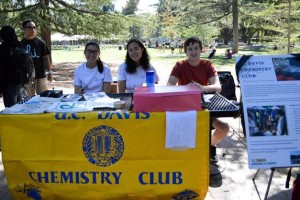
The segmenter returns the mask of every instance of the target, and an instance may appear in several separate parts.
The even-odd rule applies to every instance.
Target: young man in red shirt
[[[215,92],[220,93],[222,89],[219,79],[218,74],[213,65],[210,61],[200,59],[200,55],[202,51],[202,42],[196,37],[192,37],[187,39],[184,43],[184,51],[187,56],[187,60],[178,61],[173,68],[168,81],[168,85],[176,85],[178,82],[178,85],[194,85],[199,88],[200,92],[206,92],[210,93]],[[215,156],[216,146],[220,141],[224,139],[229,131],[229,125],[217,118],[212,118],[212,125],[215,129],[212,135],[211,142],[211,154]],[[216,161],[217,158],[211,157],[211,161]]]

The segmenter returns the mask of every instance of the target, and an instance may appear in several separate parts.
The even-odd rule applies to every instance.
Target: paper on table
[[[96,93],[84,93],[83,95],[86,101],[95,100],[95,99],[104,98],[110,98],[105,94],[107,93],[102,92],[98,92]]]
[[[182,149],[187,148],[195,148],[196,130],[196,111],[173,112],[168,111],[167,113],[166,111],[166,145],[165,143],[166,148]]]
[[[114,102],[119,101],[120,101],[120,99],[116,99],[110,98],[110,97],[106,95],[107,94],[103,92],[100,92],[96,93],[91,93],[83,94],[83,95],[87,102],[87,106],[95,108],[103,108],[105,107],[114,108]]]
[[[204,102],[209,103],[211,103],[210,99],[215,95],[213,94],[203,94],[203,98]]]
[[[108,98],[110,97],[106,98],[100,98],[87,101],[88,102],[87,105],[88,106],[95,108],[103,108],[105,107],[114,108],[114,102],[119,101],[121,100],[119,99]]]
[[[37,102],[33,103],[23,104],[15,104],[14,106],[7,108],[5,108],[2,112],[2,114],[41,114],[45,112],[47,108],[51,106],[54,103],[52,102],[45,102],[43,103]]]
[[[78,94],[69,94],[67,95],[63,95],[63,99],[62,97],[61,102],[71,102],[78,101],[83,98],[84,98],[82,95]]]
[[[48,107],[46,111],[49,112],[89,112],[93,110],[93,107],[87,106],[87,102],[85,101],[77,101],[75,102],[60,102],[54,103],[50,106]]]

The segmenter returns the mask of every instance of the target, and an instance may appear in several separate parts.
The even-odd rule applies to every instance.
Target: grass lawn
[[[83,52],[83,47],[77,47],[70,50],[52,50],[53,63],[72,62],[81,62],[86,61]],[[165,51],[152,48],[147,49],[151,58],[151,62],[162,62],[171,63],[175,64],[176,61],[187,58],[185,54],[179,54],[177,49],[172,55],[170,49],[166,49]],[[124,60],[126,52],[124,49],[120,50],[116,48],[111,48],[109,49],[102,49],[100,57],[104,62],[111,63],[121,64]],[[235,64],[235,60],[234,57],[230,60],[223,59],[223,55],[228,47],[217,47],[216,56],[211,60],[216,66],[230,66]],[[240,47],[238,55],[261,55],[274,54],[274,51],[264,48],[260,49],[255,47],[250,49],[245,47]],[[207,59],[208,52],[200,54],[203,59]]]
[[[159,82],[163,85],[166,83],[170,73],[175,63],[180,60],[186,59],[186,54],[179,54],[177,48],[172,55],[170,49],[167,49],[159,51],[158,49],[148,48],[147,50],[150,56],[151,64],[155,67],[160,78]],[[239,53],[233,56],[233,59],[223,59],[225,52],[229,47],[216,47],[216,56],[211,60],[216,68],[218,70],[235,71],[235,56],[248,55],[264,55],[277,54],[284,53],[279,51],[275,52],[272,49],[262,48],[258,46],[244,47],[239,47]],[[55,64],[69,62],[84,62],[85,58],[83,53],[84,47],[77,47],[70,50],[52,50],[52,59],[55,68]],[[125,49],[120,50],[117,48],[107,48],[101,50],[101,54],[100,57],[102,61],[111,65],[113,75],[115,75],[117,70],[117,66],[124,62],[126,51]],[[208,52],[206,52],[201,54],[201,58],[206,59],[208,56]]]

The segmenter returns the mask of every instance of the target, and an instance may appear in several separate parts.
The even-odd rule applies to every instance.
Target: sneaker
[[[210,146],[210,162],[215,164],[216,163],[218,162],[218,157],[216,153],[216,146]]]

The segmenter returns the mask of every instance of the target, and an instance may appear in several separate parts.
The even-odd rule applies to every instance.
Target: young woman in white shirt
[[[100,48],[98,44],[94,42],[90,42],[86,44],[84,52],[87,61],[83,63],[75,68],[74,79],[74,89],[75,94],[92,93],[102,92],[109,93],[111,85],[112,80],[111,71],[107,65],[101,61],[100,57]]]
[[[158,83],[159,79],[159,78],[154,67],[150,64],[150,59],[147,51],[143,44],[139,39],[133,38],[128,41],[127,46],[127,50],[125,62],[123,63],[119,66],[117,78],[118,82],[118,89],[119,93],[132,92],[134,92],[135,87],[138,86],[142,86],[144,82],[145,84],[146,82],[146,71],[154,71],[155,73],[155,83]]]

